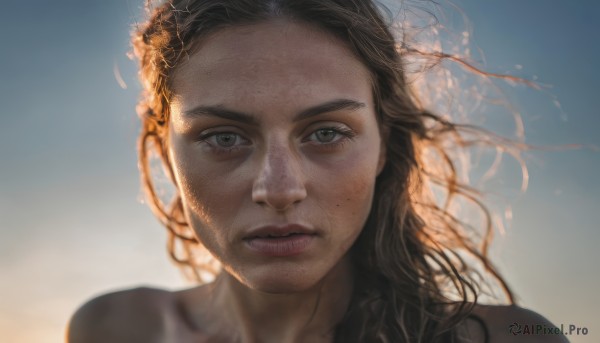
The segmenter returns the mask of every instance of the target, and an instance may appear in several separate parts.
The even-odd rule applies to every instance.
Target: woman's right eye
[[[223,147],[230,147],[234,145],[237,140],[238,136],[236,134],[230,133],[220,133],[214,135],[216,143],[220,146]]]
[[[230,132],[213,132],[204,135],[200,137],[200,141],[206,143],[213,149],[217,152],[231,152],[239,148],[240,145],[248,145],[248,141],[240,135],[236,133]]]

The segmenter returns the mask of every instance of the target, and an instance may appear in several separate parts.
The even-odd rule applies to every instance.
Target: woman
[[[404,54],[415,53],[406,42],[396,42],[377,5],[368,0],[172,0],[155,9],[147,24],[133,35],[134,50],[141,63],[141,75],[146,91],[138,109],[143,123],[139,144],[141,174],[153,211],[171,232],[169,249],[173,258],[201,281],[214,264],[199,262],[197,251],[205,248],[218,264],[215,280],[191,289],[174,292],[141,288],[108,294],[89,301],[71,319],[68,342],[489,342],[566,341],[562,335],[512,335],[508,330],[511,323],[554,326],[534,312],[513,305],[511,291],[486,257],[487,235],[479,246],[464,224],[453,216],[448,204],[439,204],[429,192],[431,182],[443,186],[449,199],[459,195],[479,204],[476,193],[460,183],[444,142],[461,142],[461,134],[474,128],[453,124],[424,109],[405,77]],[[476,269],[461,258],[459,252],[476,258],[507,293],[511,306],[486,306],[476,304],[480,291]],[[148,155],[157,152],[177,191],[169,208],[160,201],[151,182]],[[433,148],[440,154],[435,166],[430,164],[425,152]]]

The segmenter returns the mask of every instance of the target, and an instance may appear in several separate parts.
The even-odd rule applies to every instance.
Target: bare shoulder
[[[569,342],[556,326],[543,316],[534,311],[514,305],[483,305],[477,304],[472,313],[482,319],[488,330],[490,339],[490,343],[501,342],[516,342],[533,343],[537,342],[558,343]]]
[[[158,289],[143,287],[118,291],[102,295],[92,299],[81,306],[71,318],[67,330],[67,342],[71,343],[118,342],[161,342],[165,321],[164,314],[172,302],[170,298],[170,292]]]

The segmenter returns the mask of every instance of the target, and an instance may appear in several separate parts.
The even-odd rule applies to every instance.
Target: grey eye
[[[329,129],[320,129],[316,131],[315,132],[315,136],[318,141],[321,142],[325,143],[330,142],[336,137],[337,133],[335,130]]]
[[[235,143],[237,134],[231,133],[219,133],[215,135],[216,142],[219,146],[226,147],[232,147]]]

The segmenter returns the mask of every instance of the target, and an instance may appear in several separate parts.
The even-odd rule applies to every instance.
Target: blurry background
[[[141,202],[135,147],[138,124],[134,109],[139,90],[134,63],[125,56],[129,50],[128,33],[141,11],[141,1],[128,0],[78,1],[72,0],[1,1],[0,23],[0,342],[61,342],[66,324],[73,311],[89,298],[108,291],[144,285],[172,289],[187,287],[176,268],[169,263],[165,248],[165,231]],[[513,202],[513,223],[505,235],[497,237],[494,255],[502,271],[519,296],[522,305],[541,313],[556,324],[587,326],[589,335],[569,338],[574,342],[600,342],[599,268],[600,218],[599,153],[586,149],[532,153],[529,190]],[[484,51],[486,69],[495,72],[507,72],[553,86],[541,92],[515,90],[511,97],[523,111],[527,141],[534,144],[600,144],[599,81],[600,48],[598,44],[600,3],[590,0],[567,2],[536,0],[475,1],[456,1],[473,24],[472,42]],[[122,82],[114,74],[118,69]]]

